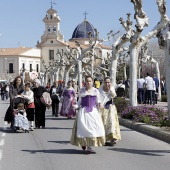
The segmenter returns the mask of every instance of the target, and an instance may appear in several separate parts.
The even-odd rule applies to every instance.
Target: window
[[[30,71],[31,73],[33,69],[32,68],[32,64],[30,64]]]
[[[9,63],[9,73],[14,73],[13,67],[13,63]]]
[[[49,50],[49,60],[54,60],[54,50]]]
[[[39,72],[39,64],[36,64],[36,71]]]

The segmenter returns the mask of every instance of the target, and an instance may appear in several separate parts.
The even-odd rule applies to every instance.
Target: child
[[[17,109],[14,109],[14,122],[15,132],[17,128],[19,128],[23,129],[25,133],[27,132],[29,133],[28,129],[29,127],[28,120],[26,116],[26,111],[25,113],[24,105],[23,103],[19,103],[17,106]]]
[[[22,97],[28,101],[26,108],[27,117],[30,122],[30,130],[32,131],[35,129],[33,128],[34,122],[34,111],[35,107],[34,102],[34,95],[30,88],[31,88],[31,87],[30,83],[26,83],[25,85],[25,89],[23,93],[22,92]]]

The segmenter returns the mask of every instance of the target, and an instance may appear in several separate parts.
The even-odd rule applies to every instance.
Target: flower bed
[[[157,107],[149,106],[138,106],[136,107],[128,106],[125,110],[121,112],[121,116],[122,118],[129,119],[135,122],[140,122],[155,126],[159,126],[160,127],[164,126],[168,126],[168,113],[162,109]]]

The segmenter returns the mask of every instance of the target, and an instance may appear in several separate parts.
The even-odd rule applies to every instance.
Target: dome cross
[[[85,15],[85,19],[86,21],[86,16],[89,14],[85,11],[86,12],[82,14]]]

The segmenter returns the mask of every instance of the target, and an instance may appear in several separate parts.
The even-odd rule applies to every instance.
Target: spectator
[[[143,77],[142,75],[140,79],[137,79],[138,95],[138,100],[139,104],[143,103],[144,101],[144,89],[145,79]]]
[[[50,92],[50,83],[48,82],[46,86],[47,93],[48,92]]]
[[[35,112],[35,125],[37,129],[39,129],[41,125],[44,130],[45,128],[45,117],[46,105],[43,104],[40,99],[45,91],[46,93],[47,91],[47,89],[45,87],[41,86],[41,83],[39,79],[35,79],[34,82],[34,86],[33,90],[34,96]]]
[[[117,97],[124,97],[125,95],[125,85],[123,84],[123,80],[120,80],[118,85],[117,83],[116,89]]]
[[[130,82],[128,77],[127,80],[125,82],[125,97],[128,98],[129,98],[129,94]]]
[[[152,93],[155,88],[155,83],[152,77],[151,78],[149,73],[147,73],[147,77],[145,79],[146,89],[145,102],[144,101],[145,105],[147,101],[148,105],[150,100],[150,105],[151,105],[153,100],[153,96]]]
[[[94,83],[95,84],[95,88],[99,89],[100,87],[100,81],[99,81],[96,79]]]
[[[59,89],[58,82],[55,81],[53,84],[53,86],[51,86],[50,93],[50,94],[52,101],[52,116],[58,117],[59,105],[59,100],[60,102],[59,97]]]
[[[158,93],[159,84],[159,80],[156,76],[156,75],[155,73],[153,79],[155,82],[156,92]]]

